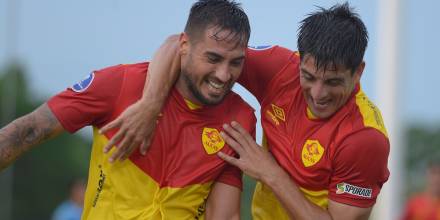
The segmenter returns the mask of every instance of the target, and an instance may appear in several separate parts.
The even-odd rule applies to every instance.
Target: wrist
[[[159,88],[152,85],[148,85],[148,86],[144,91],[140,101],[146,105],[147,104],[157,104],[161,105],[164,103],[168,96],[170,92],[171,88],[167,85],[162,86],[162,89],[159,89]]]
[[[261,181],[266,185],[275,187],[279,182],[284,180],[286,178],[290,178],[288,175],[281,167],[277,166],[272,169],[270,169],[261,177]]]
[[[139,102],[140,108],[146,110],[143,112],[148,112],[152,113],[157,114],[159,113],[162,107],[163,103],[163,101],[159,99],[154,99],[146,97],[142,97],[138,102]]]

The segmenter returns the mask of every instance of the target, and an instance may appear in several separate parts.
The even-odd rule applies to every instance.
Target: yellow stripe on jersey
[[[306,110],[308,119],[314,120],[318,119],[313,113],[310,109],[308,106]]]
[[[253,220],[266,220],[270,219],[283,220],[290,220],[287,213],[269,187],[268,187],[260,182],[257,182],[254,193],[252,203],[252,216]]]
[[[317,205],[325,209],[328,207],[328,190],[324,190],[316,191],[308,190],[304,188],[300,187],[300,189],[308,200]]]
[[[176,219],[193,219],[199,215],[202,220],[204,216],[198,213],[209,193],[212,183],[196,184],[181,188],[165,187],[160,187],[158,183],[129,160],[118,162],[112,164],[108,163],[108,158],[114,152],[112,151],[107,154],[103,154],[103,147],[109,141],[104,135],[100,135],[97,128],[94,128],[94,140],[90,164],[89,176],[82,219],[93,220],[145,219],[145,220]]]
[[[373,102],[371,102],[361,89],[360,89],[358,93],[356,95],[356,103],[359,108],[361,114],[363,118],[364,125],[367,127],[371,127],[377,129],[387,137],[388,137],[388,135],[385,127],[384,124],[380,110],[377,108]]]
[[[258,182],[256,186],[252,203],[252,215],[254,220],[265,220],[270,219],[285,220],[289,220],[288,214],[285,210],[282,205],[273,193],[268,186],[265,185],[260,182]],[[323,209],[327,209],[328,205],[328,190],[314,191],[305,189],[300,187],[300,189],[306,198],[313,203],[323,208]]]
[[[196,104],[185,98],[184,99],[184,100],[189,109],[192,110],[198,109],[202,107],[202,106]]]

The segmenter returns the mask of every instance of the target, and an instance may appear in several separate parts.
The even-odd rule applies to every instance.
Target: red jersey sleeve
[[[219,182],[236,187],[242,190],[242,173],[240,169],[232,165],[228,164],[227,163],[226,167],[220,175],[216,180],[216,182]]]
[[[238,80],[238,82],[254,95],[260,103],[263,99],[266,92],[268,86],[273,77],[283,69],[292,59],[294,52],[282,47],[278,46],[274,46],[263,49],[256,49],[248,48],[246,51],[246,56],[244,65],[243,70]]]
[[[59,121],[66,130],[72,133],[88,125],[95,125],[99,127],[101,125],[110,117],[120,92],[123,80],[124,70],[124,65],[118,65],[101,70],[92,72],[87,78],[51,98],[47,103],[49,107]]]
[[[338,150],[335,154],[335,158],[333,164],[334,173],[330,180],[329,197],[331,200],[349,205],[366,208],[373,206],[380,191],[384,183],[388,180],[389,174],[387,166],[389,151],[389,141],[382,133],[372,128],[366,128],[345,138],[338,148]]]

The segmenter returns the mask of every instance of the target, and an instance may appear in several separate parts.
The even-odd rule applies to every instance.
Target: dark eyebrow
[[[334,80],[343,81],[344,81],[344,78],[342,77],[334,77],[330,78],[327,78],[326,81]]]
[[[206,56],[210,56],[215,58],[218,59],[223,59],[225,58],[221,55],[217,53],[210,51],[206,51],[205,54]],[[242,55],[238,57],[231,59],[234,61],[241,60],[245,59],[245,55]]]
[[[344,78],[341,78],[337,77],[335,78],[330,78],[325,80],[328,81],[333,80],[344,81]]]
[[[302,70],[300,71],[309,75],[312,75],[313,76],[311,73],[304,68],[299,68]]]
[[[245,56],[243,55],[238,57],[237,57],[233,59],[234,61],[237,60],[241,60],[245,59]]]
[[[206,54],[204,55],[208,56],[212,56],[216,58],[222,59],[223,57],[219,54],[214,52],[208,51],[204,53]]]

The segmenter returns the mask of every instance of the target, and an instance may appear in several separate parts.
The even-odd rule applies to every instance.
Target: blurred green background
[[[48,220],[57,205],[67,198],[68,194],[68,185],[75,177],[87,177],[90,153],[91,141],[77,135],[72,135],[65,133],[56,138],[48,141],[30,152],[25,154],[14,163],[13,167],[6,171],[8,175],[3,174],[0,192],[0,219],[3,219],[5,213],[10,213],[12,219],[21,220]],[[5,103],[4,100],[10,95],[15,94],[16,105],[13,117],[14,118],[27,114],[43,103],[45,100],[35,100],[31,94],[29,94],[28,85],[24,69],[19,64],[12,64],[0,73],[0,91],[2,91],[0,98],[0,103]],[[4,192],[12,189],[12,204],[10,204],[10,199],[7,195],[11,195],[10,192]],[[0,108],[0,115],[5,115],[3,111],[8,108]],[[12,213],[5,209],[12,205]],[[2,121],[2,127],[11,121]],[[15,90],[5,92],[5,87]]]

